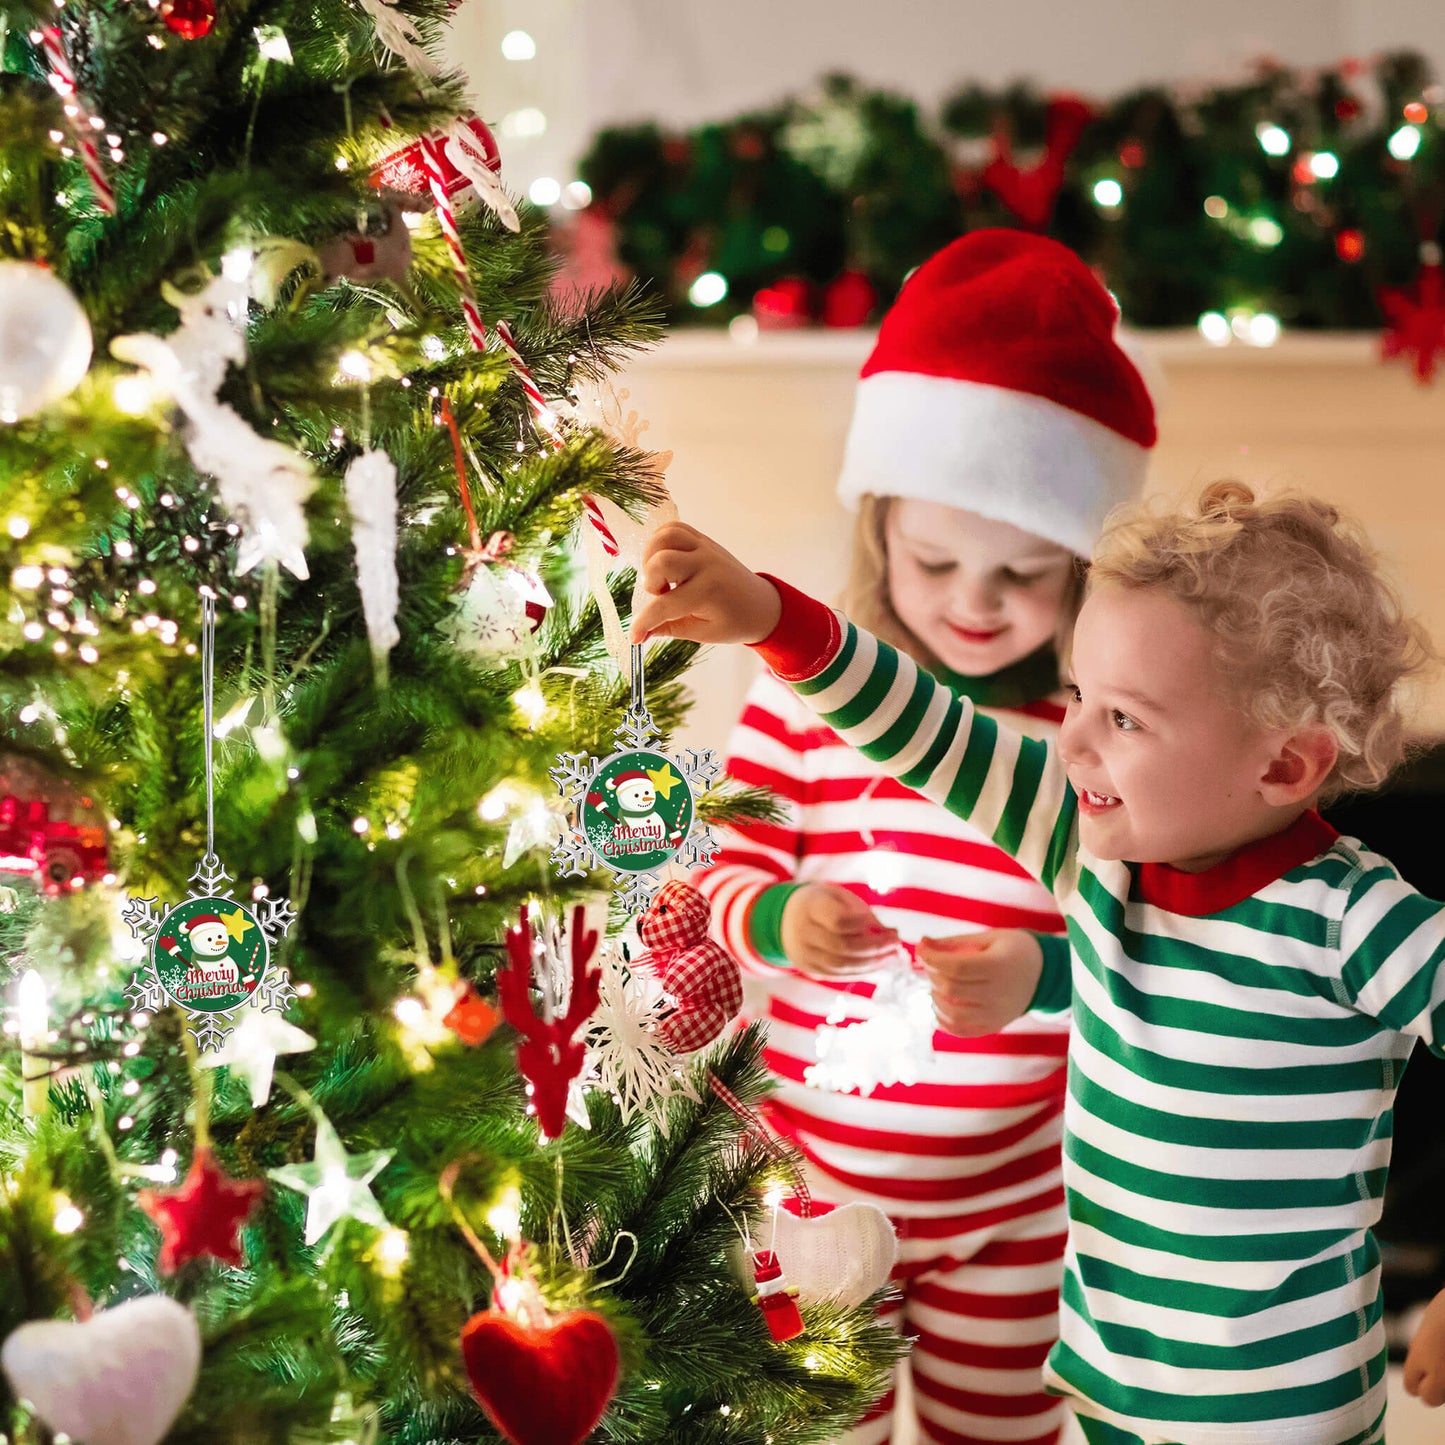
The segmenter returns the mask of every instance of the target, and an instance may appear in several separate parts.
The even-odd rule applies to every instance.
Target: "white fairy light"
[[[1093,198],[1100,207],[1106,209],[1114,209],[1120,206],[1123,200],[1123,188],[1116,179],[1106,178],[1096,182],[1093,188]]]
[[[1287,154],[1292,144],[1289,133],[1275,123],[1261,122],[1256,127],[1256,135],[1261,148],[1268,154],[1275,157],[1281,157]]]
[[[353,350],[343,353],[338,362],[339,369],[345,376],[358,381],[369,382],[372,377],[372,368],[369,359],[360,351]]]
[[[1420,129],[1413,125],[1404,125],[1391,134],[1387,141],[1387,148],[1394,159],[1404,161],[1412,159],[1419,150],[1422,137]]]
[[[512,30],[503,36],[501,43],[501,52],[504,58],[511,61],[527,61],[535,58],[537,51],[536,44],[533,38],[528,32],[521,30]]]
[[[726,278],[716,271],[709,271],[701,274],[691,284],[688,294],[691,303],[700,308],[705,308],[716,304],[725,298],[728,293],[728,284]]]
[[[85,1217],[82,1211],[65,1199],[56,1212],[53,1219],[53,1228],[57,1234],[68,1235],[77,1232],[85,1222]],[[64,1196],[57,1196],[59,1200]]]

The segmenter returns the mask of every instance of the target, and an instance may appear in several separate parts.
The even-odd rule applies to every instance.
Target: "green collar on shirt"
[[[957,674],[940,667],[933,670],[933,675],[953,691],[982,706],[998,708],[1018,706],[1048,697],[1059,689],[1058,660],[1051,642],[1030,655],[993,674],[979,677]]]

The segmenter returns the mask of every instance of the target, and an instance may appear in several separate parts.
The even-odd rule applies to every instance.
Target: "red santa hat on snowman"
[[[606,788],[620,793],[635,787],[640,784],[650,788],[654,786],[651,779],[645,771],[634,769],[622,772],[607,780]]]
[[[1116,341],[1117,304],[1080,258],[1065,246],[1044,237],[1014,230],[992,229],[970,233],[942,249],[914,272],[881,324],[877,345],[862,368],[838,491],[850,509],[865,494],[935,501],[1017,526],[1088,556],[1112,507],[1139,495],[1156,433],[1153,404],[1140,373]]]
[[[223,919],[214,914],[201,914],[193,917],[186,921],[182,926],[183,931],[189,934],[199,927],[206,925],[212,925],[224,928],[225,924]]]

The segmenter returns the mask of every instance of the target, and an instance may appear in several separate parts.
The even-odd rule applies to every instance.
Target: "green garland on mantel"
[[[1410,323],[1441,329],[1430,295],[1445,199],[1445,95],[1419,54],[1400,53],[1308,71],[1261,60],[1247,78],[1230,84],[1151,86],[1105,102],[1044,93],[1029,85],[962,88],[933,115],[906,98],[833,75],[805,97],[675,134],[650,123],[602,130],[580,166],[593,195],[588,221],[608,223],[615,261],[659,289],[677,322],[722,324],[749,313],[765,326],[866,324],[887,308],[909,271],[945,242],[969,230],[1002,224],[1040,230],[1068,244],[1099,268],[1132,325],[1150,327],[1200,326],[1209,335],[1268,341],[1276,328],[1377,329],[1387,320],[1403,335],[1402,350],[1420,349]]]

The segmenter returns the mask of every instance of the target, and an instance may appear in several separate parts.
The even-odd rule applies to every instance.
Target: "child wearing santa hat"
[[[999,957],[1068,950],[1054,898],[987,836],[884,774],[829,730],[776,677],[765,673],[752,689],[730,747],[730,775],[776,792],[785,821],[732,829],[703,883],[722,939],[742,964],[769,1028],[768,1062],[779,1084],[768,1117],[803,1152],[815,1201],[872,1203],[888,1212],[899,1235],[898,1300],[887,1312],[913,1341],[909,1364],[922,1437],[937,1442],[1005,1441],[1041,1445],[1057,1440],[1065,1409],[1042,1389],[1042,1364],[1054,1339],[1066,1225],[1060,1167],[1067,1017],[1028,1015],[993,1036],[963,1039],[946,1027],[967,1028],[940,999],[931,1055],[909,1061],[918,1079],[857,1095],[805,1086],[825,1020],[867,1020],[880,971],[974,949]],[[1156,431],[1147,387],[1114,338],[1118,308],[1084,264],[1062,245],[1024,232],[993,230],[965,235],[925,263],[905,284],[862,371],[838,491],[858,515],[845,611],[1015,729],[1052,738],[1063,715],[1057,669],[1082,597],[1082,566],[1111,507],[1138,494]],[[880,1445],[891,1437],[896,1402],[891,1391],[848,1437],[849,1445]]]

